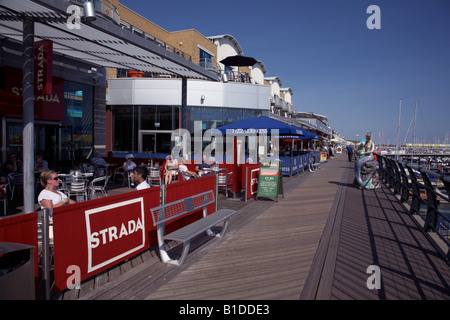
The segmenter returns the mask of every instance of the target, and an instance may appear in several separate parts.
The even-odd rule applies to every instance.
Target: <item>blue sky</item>
[[[417,100],[416,142],[443,143],[447,133],[450,137],[450,0],[444,0],[269,0],[185,1],[177,0],[144,2],[140,0],[123,0],[119,2],[168,31],[195,29],[205,36],[229,34],[237,39],[246,55],[254,57],[264,63],[268,71],[267,76],[279,76],[284,86],[293,89],[294,108],[298,111],[319,113],[327,116],[331,127],[350,140],[371,131],[376,143],[382,142],[396,144],[399,102],[402,98],[401,129],[400,140],[410,142],[412,138],[412,126],[407,136]],[[380,7],[381,29],[369,30],[365,24],[371,15],[365,12],[371,4]]]

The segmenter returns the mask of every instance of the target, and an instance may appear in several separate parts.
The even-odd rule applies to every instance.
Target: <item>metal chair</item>
[[[69,198],[74,195],[75,195],[77,203],[78,202],[88,200],[87,191],[87,181],[89,180],[82,179],[78,179],[72,178],[69,185],[68,184],[68,189],[67,193]]]
[[[160,170],[158,169],[150,168],[149,170],[149,174],[147,178],[148,182],[151,187],[154,186],[160,186],[161,184],[161,177]]]
[[[104,166],[95,166],[94,169],[94,176],[97,177],[102,177],[107,175],[107,168]]]
[[[229,172],[229,173],[222,172],[217,174],[218,182],[218,187],[221,188],[225,188],[225,194],[227,198],[228,196],[228,190],[229,186],[232,181],[232,176],[233,172]]]
[[[169,171],[172,177],[171,182],[172,183],[176,182],[178,181],[179,171],[178,169],[170,170]],[[164,172],[166,172],[165,170]],[[164,176],[165,178],[165,175]]]
[[[96,197],[96,192],[98,191],[102,192],[103,196],[107,196],[108,195],[106,189],[108,181],[111,176],[104,176],[102,177],[98,177],[91,181],[88,187],[89,191],[90,199],[95,199]]]
[[[23,175],[24,174],[20,173],[13,172],[8,174],[8,185],[10,189],[11,193],[11,200],[13,200],[14,194],[17,185],[18,186],[22,186],[23,188]]]
[[[6,187],[4,186],[0,186],[0,201],[3,201],[4,205],[4,214],[6,217],[7,213],[7,194]]]
[[[129,188],[130,186],[129,179],[129,175],[127,171],[125,170],[123,166],[116,168],[114,172],[113,179],[114,183],[116,180],[116,175],[121,175],[123,179],[123,185],[125,185],[125,181],[128,180]]]

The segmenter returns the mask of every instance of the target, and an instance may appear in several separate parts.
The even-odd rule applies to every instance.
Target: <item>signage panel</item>
[[[53,42],[50,40],[43,40],[35,42],[34,49],[34,87],[35,95],[39,95],[43,94],[50,95],[52,94],[52,84],[53,68],[52,70],[53,62]]]
[[[92,272],[145,247],[145,237],[144,202],[143,198],[137,198],[85,211],[87,235],[88,239],[88,272]]]

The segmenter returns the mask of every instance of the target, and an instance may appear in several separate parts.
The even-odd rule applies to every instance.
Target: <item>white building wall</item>
[[[188,80],[188,87],[187,102],[188,106],[207,106],[216,107],[239,108],[251,109],[270,110],[270,87],[266,86],[228,82],[228,83],[202,81],[200,80]]]
[[[181,105],[181,79],[163,79],[141,78],[123,78],[119,79],[108,79],[108,104],[113,105],[165,105],[169,106],[174,105]]]
[[[240,83],[227,83],[197,80],[188,80],[187,85],[187,106],[194,106],[220,107],[235,108],[268,110],[270,109],[270,87],[266,86]],[[122,79],[108,79],[108,105],[160,105],[181,106],[181,79],[162,79],[140,78],[126,78]]]
[[[252,81],[253,83],[263,85],[264,83],[264,72],[259,64],[255,64],[251,69],[251,75]]]
[[[292,97],[290,92],[288,91],[284,91],[285,97],[284,95],[284,100],[288,103],[292,104]]]
[[[225,66],[219,62],[229,56],[234,56],[240,54],[242,54],[242,50],[238,43],[236,39],[229,35],[225,35],[220,37],[214,38],[213,42],[217,45],[217,61],[223,71],[225,67]],[[238,67],[232,67],[233,71],[237,71]]]

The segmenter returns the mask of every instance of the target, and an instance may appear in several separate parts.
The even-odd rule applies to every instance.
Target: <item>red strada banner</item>
[[[4,90],[0,90],[0,95],[2,98],[0,102],[0,114],[9,117],[23,117],[23,99],[22,95],[23,91],[22,80],[22,70],[8,67],[4,67]],[[35,91],[35,102],[34,107],[35,119],[45,120],[64,121],[64,79],[56,77],[53,77],[52,82],[52,93],[48,94],[39,94]]]
[[[150,239],[156,231],[152,224],[152,220],[149,216],[151,208],[159,206],[160,196],[160,187],[155,187],[149,189],[100,198],[54,209],[53,215],[54,237],[54,265],[55,285],[56,291],[61,291],[75,284],[67,281],[74,276],[71,270],[79,270],[77,277],[81,282],[139,253],[154,244]]]
[[[53,42],[50,40],[42,40],[34,43],[34,87],[35,95],[39,95],[43,94],[50,95],[54,92],[52,92],[53,58]]]
[[[88,244],[88,272],[94,271],[118,260],[130,254],[138,251],[144,248],[146,240],[146,235],[144,225],[145,221],[144,202],[144,197],[133,199],[99,207],[85,211],[86,225]]]

